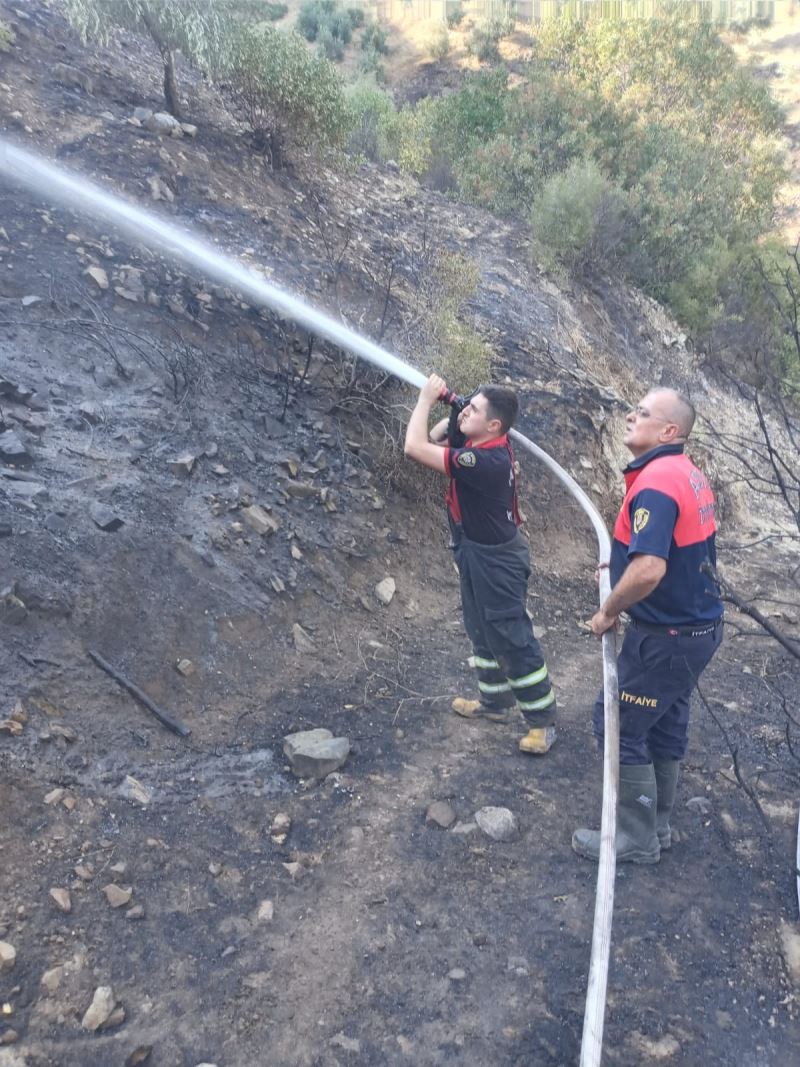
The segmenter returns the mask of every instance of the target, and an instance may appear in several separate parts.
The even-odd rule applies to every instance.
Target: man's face
[[[659,446],[675,439],[676,424],[669,418],[664,393],[650,392],[626,415],[626,426],[623,438],[623,442],[635,457],[639,456]]]
[[[490,419],[487,414],[488,400],[483,394],[477,393],[469,402],[459,416],[459,429],[469,439],[494,437],[500,435],[500,425],[497,419]]]

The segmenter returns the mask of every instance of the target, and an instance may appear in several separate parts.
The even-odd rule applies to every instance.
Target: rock
[[[387,606],[391,603],[396,591],[396,584],[394,578],[387,577],[375,585],[374,592],[379,602]]]
[[[181,129],[185,135],[191,138],[195,138],[198,130],[198,126],[188,123],[181,123]]]
[[[131,302],[137,302],[140,300],[140,296],[134,291],[123,286],[115,286],[114,289],[115,293],[121,298]]]
[[[112,988],[108,986],[99,986],[95,991],[91,1004],[84,1015],[81,1024],[84,1029],[94,1032],[101,1028],[109,1019],[115,1007],[115,999]]]
[[[259,905],[256,918],[260,922],[269,923],[273,921],[274,911],[274,906],[272,900],[263,900]]]
[[[6,971],[14,968],[16,961],[16,950],[13,945],[6,941],[0,940],[0,971]]]
[[[686,801],[686,808],[690,810],[694,811],[703,816],[711,814],[713,810],[713,806],[711,802],[707,797],[701,796],[695,796]]]
[[[93,88],[93,83],[90,76],[77,68],[64,63],[55,63],[51,69],[51,73],[54,80],[70,87],[78,87],[88,94],[92,96]]]
[[[153,116],[153,112],[151,108],[137,107],[133,111],[133,116],[139,123],[144,123]]]
[[[71,898],[68,890],[63,888],[55,887],[50,889],[49,894],[51,898],[62,912],[67,913],[71,912]]]
[[[195,667],[192,661],[186,658],[181,658],[176,664],[176,670],[185,677],[191,676],[195,671]]]
[[[186,453],[168,462],[168,466],[171,472],[177,476],[182,477],[189,477],[193,470],[197,457],[191,453]]]
[[[273,840],[280,844],[284,842],[291,828],[292,822],[291,817],[286,813],[278,813],[275,816],[270,827],[270,834]]]
[[[509,972],[521,977],[525,977],[530,975],[530,966],[528,961],[525,957],[517,956],[510,956],[508,959],[507,968]]]
[[[342,1050],[356,1054],[360,1053],[361,1048],[359,1039],[347,1037],[342,1031],[332,1037],[329,1042],[330,1046],[341,1048]]]
[[[456,813],[449,803],[445,801],[436,801],[429,806],[426,812],[425,821],[430,825],[438,826],[443,829],[448,829],[456,820]]]
[[[97,527],[106,532],[114,532],[124,525],[124,520],[117,515],[111,508],[104,504],[96,502],[90,507],[90,516]]]
[[[125,918],[130,921],[136,921],[144,918],[145,914],[143,906],[141,904],[137,904],[127,910],[125,914]]]
[[[298,622],[292,625],[292,635],[295,646],[298,652],[311,652],[315,651],[315,646],[311,637],[308,633]]]
[[[287,735],[284,739],[283,751],[294,773],[301,778],[322,778],[333,772],[343,765],[350,751],[350,741],[343,737],[335,738],[328,729],[315,729]]]
[[[516,817],[509,809],[501,807],[486,806],[475,813],[475,821],[483,832],[493,840],[502,841],[508,841],[514,839],[518,834],[519,829]]]
[[[150,115],[142,121],[145,128],[151,131],[162,135],[166,134],[169,135],[182,136],[183,132],[180,123],[175,117],[168,113],[164,112],[157,112]]]
[[[132,896],[132,888],[119,886],[113,883],[109,883],[102,889],[108,902],[112,908],[118,908],[128,904]]]
[[[84,881],[89,881],[93,879],[94,875],[94,870],[89,866],[80,864],[75,866],[73,870],[77,877]]]
[[[40,983],[50,995],[54,994],[58,989],[64,976],[64,968],[61,966],[56,966],[45,971],[40,980]]]
[[[290,481],[284,485],[285,492],[290,496],[297,499],[303,499],[312,497],[318,495],[318,488],[311,483]]]
[[[780,928],[780,939],[781,949],[788,973],[795,987],[800,990],[800,933],[794,924],[782,921]]]
[[[65,795],[66,791],[65,788],[57,787],[44,796],[44,803],[47,805],[54,805],[60,802]]]
[[[155,201],[163,200],[169,202],[173,202],[175,198],[174,193],[167,183],[163,181],[157,176],[151,176],[147,178],[147,183],[150,190],[151,198]]]
[[[252,505],[241,510],[242,516],[247,524],[251,526],[256,532],[263,536],[263,535],[275,533],[280,527],[279,521],[271,515],[262,507],[258,505]]]
[[[102,290],[107,290],[109,287],[109,281],[107,273],[104,269],[98,266],[90,266],[84,273],[90,277],[97,285]]]
[[[54,513],[50,513],[44,517],[44,525],[47,530],[55,535],[68,533],[69,525],[63,516]]]
[[[0,435],[0,460],[8,464],[12,464],[16,467],[28,468],[33,464],[33,459],[20,438],[14,431],[8,430]]]
[[[0,590],[0,621],[8,624],[17,625],[23,622],[27,617],[28,613],[27,608],[23,600],[14,593],[13,589]]]
[[[24,725],[13,719],[4,719],[0,721],[0,733],[7,733],[14,738],[22,735]],[[0,614],[0,618],[4,617]]]
[[[466,973],[463,968],[457,967],[451,969],[448,973],[448,978],[454,982],[460,982],[464,981],[466,977]]]
[[[21,298],[22,307],[26,308],[37,304],[43,300],[40,296],[31,294],[32,295],[27,295]]]
[[[148,1062],[153,1049],[153,1045],[140,1045],[129,1055],[125,1062],[125,1067],[137,1067]]]
[[[119,787],[119,791],[122,796],[143,806],[147,806],[151,802],[152,796],[151,792],[137,779],[131,775],[127,775]]]

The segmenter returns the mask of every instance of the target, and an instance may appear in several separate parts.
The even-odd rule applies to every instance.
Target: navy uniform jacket
[[[474,446],[469,440],[463,448],[446,447],[445,452],[445,470],[451,480],[447,495],[447,504],[451,521],[461,527],[466,538],[478,544],[494,545],[507,543],[515,537],[520,520],[517,503],[514,459],[506,433],[499,437]]]
[[[654,555],[667,561],[667,572],[654,591],[627,610],[632,619],[648,624],[682,626],[715,621],[723,614],[723,607],[713,587],[713,581],[699,569],[705,561],[716,564],[715,533],[715,500],[707,479],[684,453],[682,445],[665,445],[654,449],[633,460],[624,471],[627,492],[615,524],[610,568],[612,585],[618,581],[631,558],[637,554]]]

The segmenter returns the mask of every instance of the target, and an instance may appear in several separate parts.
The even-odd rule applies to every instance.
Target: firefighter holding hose
[[[689,399],[671,388],[652,389],[627,415],[624,442],[633,458],[625,469],[626,495],[615,525],[611,557],[611,593],[589,623],[596,637],[616,626],[622,611],[630,618],[618,660],[620,768],[616,858],[618,862],[658,863],[661,852],[671,846],[670,816],[674,805],[680,765],[686,752],[692,690],[721,643],[723,632],[723,606],[703,564],[715,565],[715,499],[706,477],[683,452],[696,416]],[[573,833],[572,846],[579,855],[597,861],[600,853],[600,832],[582,828]],[[598,745],[603,746],[603,693],[595,704],[593,723]]]
[[[516,703],[530,728],[518,744],[521,752],[544,755],[555,739],[556,700],[541,647],[535,637],[526,606],[530,568],[528,544],[518,530],[521,520],[517,502],[516,467],[507,435],[518,414],[518,401],[514,390],[498,385],[482,385],[467,401],[450,394],[442,378],[433,374],[422,387],[408,424],[405,439],[405,454],[415,461],[446,476],[450,480],[446,498],[455,560],[459,572],[464,625],[473,647],[471,662],[477,673],[479,699],[456,698],[451,705],[456,713],[468,719],[484,718],[494,722],[509,722]],[[428,436],[428,425],[431,409],[443,399],[452,404],[455,414],[437,424]]]

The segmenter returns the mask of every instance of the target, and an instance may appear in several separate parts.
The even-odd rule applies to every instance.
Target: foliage
[[[345,10],[353,29],[361,28],[364,24],[365,20],[365,14],[363,8],[359,7],[350,7]]]
[[[435,27],[430,36],[427,43],[427,50],[429,55],[436,61],[440,61],[448,55],[450,48],[450,42],[448,30],[442,23]]]
[[[499,58],[499,45],[500,35],[497,31],[497,27],[490,21],[486,21],[475,26],[467,40],[466,46],[468,54],[473,55],[482,62],[496,62]]]
[[[311,43],[316,40],[321,27],[327,23],[336,10],[336,0],[305,0],[299,11],[296,26],[297,31]]]
[[[170,0],[65,0],[65,10],[68,18],[83,40],[94,39],[106,44],[114,29],[121,28],[150,37],[160,52],[164,66],[164,88],[166,107],[175,115],[180,110],[175,79],[173,53],[179,49],[189,61],[214,70],[222,64],[222,51],[230,18],[236,11],[236,0],[218,0],[212,5],[205,0],[182,0],[181,4]]]
[[[388,32],[377,24],[373,22],[368,24],[363,31],[360,44],[362,51],[368,52],[370,50],[382,55],[387,55],[389,51],[388,42]]]
[[[341,61],[344,56],[344,44],[340,38],[334,35],[331,24],[325,24],[320,29],[317,35],[317,51],[320,56],[332,61],[337,62]]]
[[[395,108],[391,96],[384,90],[366,80],[361,80],[348,86],[347,97],[350,130],[347,149],[353,154],[374,161],[388,159],[390,155],[386,135],[394,120]]]
[[[307,0],[300,8],[296,28],[308,41],[317,41],[319,55],[338,62],[343,58],[345,46],[351,42],[353,29],[362,25],[364,21],[364,14],[361,8],[352,7],[345,10],[339,7],[337,0]]]
[[[448,4],[446,18],[448,26],[452,29],[460,26],[466,13],[461,3],[457,2],[454,4]]]
[[[299,35],[265,27],[257,32],[241,26],[231,38],[228,77],[232,92],[259,144],[269,156],[273,165],[280,166],[286,144],[311,145],[323,149],[341,145],[347,133],[349,116],[342,83],[335,69],[328,60],[310,54]]]
[[[0,52],[5,52],[9,51],[15,40],[15,35],[9,26],[0,19]]]
[[[426,347],[436,352],[436,369],[455,392],[468,393],[490,377],[493,353],[473,326],[463,320],[464,307],[474,295],[479,281],[479,270],[476,262],[463,255],[440,250],[433,255],[424,289],[424,312],[421,325]]]
[[[621,252],[624,240],[631,233],[627,223],[630,211],[625,193],[604,176],[595,161],[579,159],[570,164],[563,172],[553,175],[543,186],[532,207],[531,216],[532,231],[541,251],[551,265],[558,264],[573,274],[597,268],[607,268]]]
[[[286,3],[274,2],[267,2],[264,6],[263,13],[268,21],[278,21],[284,18],[288,12],[288,6]]]

